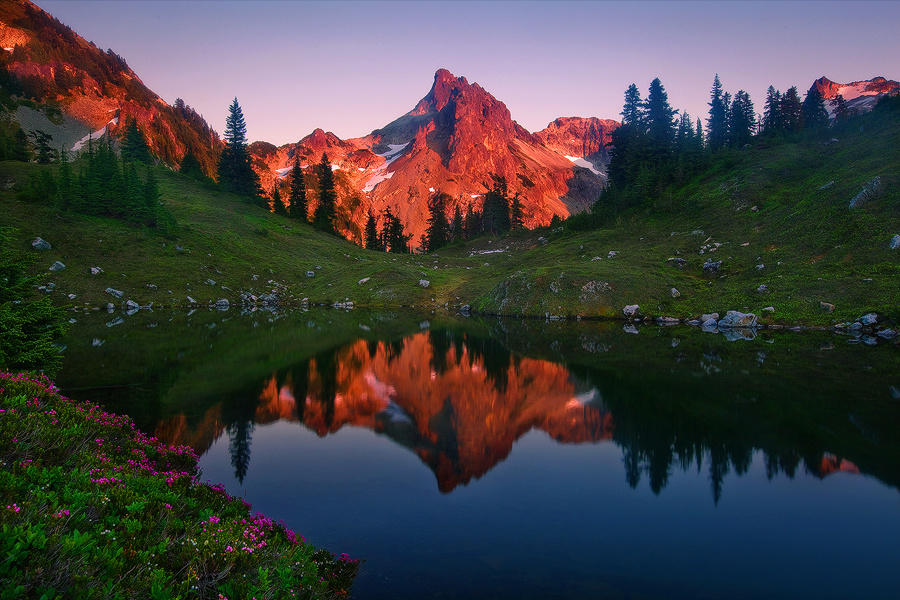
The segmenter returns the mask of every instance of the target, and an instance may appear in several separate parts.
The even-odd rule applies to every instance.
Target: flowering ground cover
[[[250,505],[228,495],[220,486],[200,483],[196,455],[190,447],[171,447],[137,430],[130,418],[106,412],[100,406],[64,398],[47,378],[0,372],[0,600],[19,598],[154,598],[232,598],[346,598],[360,562],[313,547],[288,528],[250,510]]]

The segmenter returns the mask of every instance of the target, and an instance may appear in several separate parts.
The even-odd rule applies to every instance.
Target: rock
[[[767,306],[762,309],[762,311],[767,312],[775,312],[775,308],[772,306]]]
[[[671,263],[675,266],[680,269],[684,267],[687,262],[685,259],[678,257],[671,257],[666,260]]]
[[[212,279],[207,279],[206,282],[207,285],[214,286],[216,285],[216,281]]]
[[[892,398],[896,400],[900,400],[900,388],[893,386],[889,386],[889,392]]]
[[[140,309],[140,305],[134,301],[130,299],[126,301],[125,306],[126,311],[131,311],[136,312]]]
[[[106,325],[109,328],[120,325],[124,323],[124,319],[121,317],[117,317],[111,321],[107,322]]]
[[[67,297],[69,300],[73,300],[77,298],[76,294],[72,293],[71,293],[67,295]]]
[[[92,347],[98,347],[102,346],[105,342],[105,340],[98,338],[93,338],[91,343]]]
[[[59,261],[55,261],[49,268],[49,271],[54,272],[58,272],[63,270],[67,267],[66,266],[65,264]]]
[[[257,274],[252,274],[251,278],[253,281],[257,281],[259,279],[259,275]]]
[[[462,305],[459,309],[459,312],[463,315],[467,316],[471,313],[471,308],[469,304],[464,304],[466,305]]]
[[[617,251],[609,251],[608,254],[607,258],[611,259],[612,258],[616,257],[618,253]]]
[[[601,261],[602,259],[602,257],[598,256],[596,256],[591,259],[592,262],[597,261]]]
[[[105,292],[115,297],[120,299],[124,296],[124,292],[110,287],[109,287],[105,289]]]
[[[223,298],[216,301],[214,306],[217,310],[224,311],[228,310],[230,306],[230,302],[226,299]]]
[[[752,340],[756,338],[756,330],[751,328],[743,328],[739,329],[725,329],[721,332],[727,341],[732,342],[742,340]]]
[[[897,332],[892,329],[884,329],[877,332],[878,336],[884,339],[892,339],[897,336]]]
[[[308,279],[309,278],[315,277],[315,272],[310,270],[311,271],[306,271],[306,275]]]
[[[768,288],[766,284],[761,284],[756,290],[757,293],[766,293],[768,292]]]
[[[584,284],[581,288],[582,292],[582,296],[593,294],[606,293],[611,291],[611,287],[608,282],[602,281],[596,281],[592,280]]]
[[[862,189],[849,203],[849,208],[853,209],[858,207],[870,200],[876,198],[879,194],[881,190],[881,180],[880,176],[876,176],[869,182],[864,185]]]
[[[755,266],[756,270],[763,270],[765,267],[765,265],[761,263]]]
[[[720,319],[717,324],[720,329],[729,328],[751,328],[757,326],[757,316],[752,313],[744,313],[737,311],[728,311],[723,319]]]
[[[703,268],[704,272],[717,273],[720,269],[724,261],[716,261],[708,260],[704,263]]]
[[[835,309],[835,305],[820,300],[819,304],[819,308],[823,311],[828,313],[832,313]]]
[[[758,212],[759,209],[758,206],[755,205],[750,208],[750,210],[753,212]]]
[[[877,313],[867,313],[859,318],[858,320],[862,325],[867,326],[872,325],[876,323],[878,319]]]
[[[831,187],[835,184],[835,180],[831,180],[818,188],[819,192],[827,189]]]
[[[900,234],[895,234],[891,239],[890,245],[889,246],[891,250],[895,250],[899,248],[900,248]]]
[[[155,284],[150,283],[146,284],[146,287],[151,290],[157,290],[158,288],[159,287]]]
[[[370,280],[370,277],[367,277],[363,278],[358,281],[358,285],[362,285],[366,283]]]
[[[108,313],[111,313],[115,311],[115,305],[111,303],[109,303],[106,305],[106,309]]]
[[[40,237],[36,237],[31,243],[33,249],[40,251],[50,250],[52,247],[50,243]]]
[[[718,331],[717,324],[717,319],[712,319],[705,320],[701,325],[702,331],[709,333],[713,333]]]
[[[658,325],[665,326],[669,326],[676,325],[680,323],[680,319],[675,317],[667,316],[656,317],[655,321]]]
[[[197,304],[197,301],[191,297],[190,296],[186,296],[186,298],[189,304]]]
[[[418,283],[418,285],[422,287],[423,288],[428,288],[430,285],[430,280],[420,279]]]
[[[717,311],[713,313],[705,313],[700,316],[699,320],[703,323],[711,319],[717,321],[718,321],[720,315]]]
[[[639,330],[634,325],[629,323],[623,326],[623,331],[630,334],[638,334]]]
[[[90,270],[91,275],[97,275],[103,272],[103,269],[99,267],[91,267]]]
[[[623,314],[627,317],[632,318],[638,314],[639,310],[639,305],[635,304],[633,305],[626,305],[623,309]]]
[[[671,288],[670,293],[673,298],[677,298],[681,296],[681,294],[675,287]]]
[[[862,336],[862,342],[867,345],[869,346],[873,346],[877,345],[877,338],[873,336],[869,335],[866,335]]]

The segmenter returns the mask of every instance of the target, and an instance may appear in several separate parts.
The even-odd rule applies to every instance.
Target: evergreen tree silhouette
[[[308,213],[305,182],[303,173],[299,163],[299,158],[295,155],[290,177],[289,213],[292,218],[306,222],[308,219]]]
[[[336,195],[333,172],[332,168],[326,153],[323,153],[321,161],[318,166],[319,188],[319,197],[317,206],[314,215],[313,225],[318,229],[325,232],[335,234],[336,206]]]
[[[225,190],[245,197],[254,202],[258,202],[262,194],[258,176],[251,166],[251,159],[247,147],[246,124],[238,101],[235,97],[229,108],[229,115],[226,120],[225,141],[225,147],[221,153],[218,165],[218,171],[219,183]]]

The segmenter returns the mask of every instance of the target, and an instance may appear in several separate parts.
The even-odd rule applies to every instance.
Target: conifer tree
[[[723,94],[723,89],[717,73],[714,78],[713,86],[710,93],[709,112],[709,117],[707,120],[707,144],[711,151],[717,150],[725,145],[727,133],[727,107]]]
[[[336,215],[336,194],[332,169],[326,153],[323,153],[321,161],[318,166],[319,190],[319,200],[314,215],[313,225],[318,229],[332,234],[336,233],[335,225]]]
[[[225,147],[220,156],[218,167],[219,184],[226,190],[246,197],[253,201],[258,201],[262,194],[258,177],[251,165],[251,159],[247,148],[246,123],[236,97],[229,107],[229,115],[226,120],[225,139]]]
[[[846,102],[841,94],[838,94],[830,103],[832,107],[835,121],[839,123],[847,120],[850,115]]]
[[[57,188],[58,204],[62,210],[68,210],[74,202],[75,184],[72,171],[67,152],[62,148],[59,155],[58,182]]]
[[[427,227],[424,244],[425,249],[430,252],[445,246],[449,239],[449,230],[445,213],[446,208],[446,204],[450,199],[449,195],[439,191],[429,202],[429,216],[427,222]]]
[[[482,228],[484,232],[497,235],[510,230],[510,218],[508,189],[505,177],[492,174],[493,182],[492,188],[485,194],[482,217]]]
[[[642,120],[643,106],[639,90],[633,82],[626,90],[625,95],[625,102],[621,113],[623,125],[639,126]]]
[[[524,225],[523,220],[523,213],[521,205],[521,199],[520,192],[517,190],[512,199],[510,207],[510,230],[517,230],[522,229]]]
[[[271,195],[272,207],[274,213],[280,215],[287,216],[287,211],[281,197],[279,182],[276,176]]]
[[[675,137],[675,146],[678,151],[685,151],[692,147],[694,142],[694,135],[693,122],[688,112],[682,111],[678,124]]]
[[[27,135],[21,127],[18,127],[14,135],[14,139],[12,149],[12,159],[17,161],[26,162],[31,161],[31,150]]]
[[[655,78],[650,84],[648,96],[645,106],[645,116],[647,123],[647,130],[651,139],[658,149],[666,149],[671,146],[675,133],[675,126],[673,122],[673,118],[677,111],[673,110],[669,105],[666,91],[659,78]]]
[[[27,135],[32,139],[36,152],[36,161],[40,164],[49,164],[54,159],[54,151],[50,144],[52,140],[52,136],[44,131],[38,130],[33,130]]]
[[[153,161],[145,135],[138,126],[135,118],[129,118],[126,123],[125,129],[122,141],[121,152],[123,160],[140,162],[148,164]]]
[[[370,208],[365,227],[365,247],[370,250],[383,250],[378,233],[376,220],[374,214]]]
[[[451,235],[452,241],[461,241],[464,237],[464,222],[458,202],[454,209],[454,213],[451,228]]]
[[[183,158],[179,167],[179,172],[190,177],[201,180],[205,180],[208,179],[203,171],[200,163],[190,148],[188,148]]]
[[[817,129],[827,127],[829,120],[829,116],[825,106],[823,97],[817,88],[813,85],[808,92],[802,104],[802,115],[804,128],[811,129]]]
[[[306,189],[305,182],[302,170],[300,166],[298,157],[295,155],[290,177],[289,213],[292,218],[307,222],[308,218],[307,207]]]
[[[802,106],[796,86],[792,86],[784,94],[781,100],[781,107],[782,127],[785,132],[794,132],[799,131],[802,127]]]
[[[698,116],[696,123],[696,128],[695,133],[696,139],[696,147],[702,150],[704,146],[704,135],[701,121]]]
[[[380,246],[383,251],[388,252],[390,249],[390,240],[392,223],[394,218],[390,206],[387,206],[384,211],[382,222],[382,227],[380,235]]]
[[[770,85],[767,91],[766,99],[763,117],[763,133],[766,135],[773,135],[783,131],[783,119],[781,111],[781,106],[782,98],[780,92]]]
[[[146,218],[144,219],[147,225],[157,225],[157,214],[159,210],[159,205],[160,195],[154,170],[151,166],[147,171],[146,181],[143,187],[143,201]]]
[[[734,99],[731,106],[729,124],[729,141],[731,146],[740,148],[749,143],[753,132],[755,128],[755,122],[756,118],[754,110],[753,104],[748,93],[740,89],[735,95]]]

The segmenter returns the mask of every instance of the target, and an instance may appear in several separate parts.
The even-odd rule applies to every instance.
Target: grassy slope
[[[261,294],[271,289],[268,279],[288,286],[290,297],[328,303],[348,298],[358,305],[438,307],[471,304],[474,309],[505,314],[619,316],[623,305],[638,303],[647,314],[687,317],[710,311],[775,309],[768,322],[831,324],[874,310],[900,321],[896,291],[900,273],[900,252],[887,249],[891,235],[900,232],[900,121],[877,124],[864,117],[860,123],[866,130],[839,131],[840,141],[829,145],[815,140],[720,155],[705,174],[671,196],[672,210],[622,219],[614,228],[573,234],[561,229],[517,233],[501,238],[454,245],[433,255],[404,256],[370,252],[206,188],[179,175],[160,171],[162,195],[179,224],[173,240],[108,219],[59,214],[50,207],[21,204],[10,190],[1,192],[2,224],[17,226],[23,249],[38,234],[55,246],[41,256],[40,268],[60,259],[69,267],[48,279],[58,284],[54,295],[60,302],[100,304],[116,300],[102,291],[112,286],[141,304],[184,304],[188,295],[203,303],[225,297],[235,303],[242,289]],[[854,211],[846,208],[850,198],[877,174],[883,179],[882,197]],[[37,166],[0,162],[0,179],[12,178],[20,185]],[[725,261],[720,275],[704,275],[701,264],[708,258]],[[714,253],[699,255],[698,249],[708,238],[723,245]],[[665,262],[677,252],[689,262],[682,271]],[[589,281],[606,282],[610,288],[592,292],[581,289]],[[837,305],[834,315],[821,312],[820,300]],[[104,274],[90,276],[91,266],[102,266]],[[480,255],[472,253],[500,248],[505,252]],[[769,286],[768,294],[755,292],[760,283]],[[427,290],[417,284],[423,277],[432,283]],[[679,299],[670,296],[672,286],[681,292]],[[619,252],[615,259],[606,258],[610,249]],[[824,191],[818,188],[832,180],[836,183]]]

